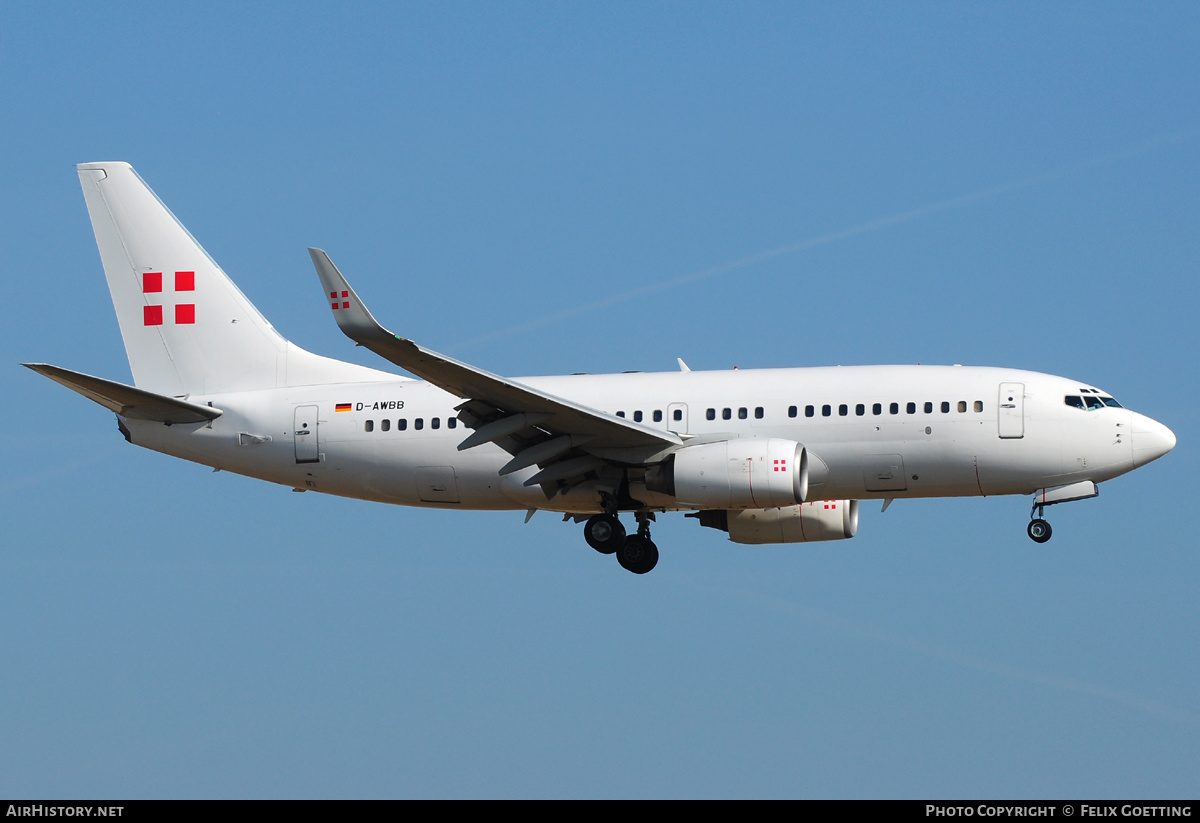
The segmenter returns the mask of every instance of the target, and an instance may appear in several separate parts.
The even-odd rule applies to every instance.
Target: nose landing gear
[[[1047,542],[1052,537],[1052,529],[1049,523],[1045,519],[1035,518],[1030,521],[1027,528],[1027,533],[1030,538],[1039,544]]]
[[[1038,489],[1035,493],[1030,515],[1031,520],[1027,528],[1027,533],[1031,539],[1040,544],[1048,541],[1052,534],[1051,526],[1043,517],[1045,506],[1095,497],[1100,493],[1094,481],[1081,481],[1067,485]]]
[[[1043,518],[1045,503],[1041,501],[1039,495],[1035,495],[1034,502],[1030,514],[1031,520],[1027,527],[1027,534],[1034,541],[1040,544],[1047,542],[1052,537],[1052,529],[1049,523]]]

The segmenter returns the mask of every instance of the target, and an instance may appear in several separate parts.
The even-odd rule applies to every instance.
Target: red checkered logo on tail
[[[191,303],[175,303],[174,308],[174,325],[188,325],[195,324],[195,302]],[[145,272],[142,277],[144,294],[161,294],[164,289],[164,281],[163,272]],[[195,271],[174,271],[174,292],[195,292]],[[160,305],[144,305],[144,326],[156,326],[164,324],[164,307]]]

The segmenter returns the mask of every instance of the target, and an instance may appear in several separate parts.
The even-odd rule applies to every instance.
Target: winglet
[[[323,249],[308,248],[326,296],[340,330],[357,344],[365,347],[392,363],[436,384],[442,385],[426,368],[444,361],[453,362],[436,353],[424,350],[412,341],[394,334],[379,324]],[[459,396],[470,396],[467,392]]]
[[[396,337],[378,323],[323,249],[309,248],[309,252],[339,327],[347,337],[357,342],[366,344],[366,339],[386,339]]]

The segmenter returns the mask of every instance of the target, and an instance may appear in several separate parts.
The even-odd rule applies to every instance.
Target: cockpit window
[[[1101,409],[1105,407],[1118,408],[1123,408],[1114,398],[1106,396],[1101,396],[1097,394],[1086,394],[1082,396],[1074,395],[1065,396],[1064,400],[1065,404],[1071,407],[1089,411]]]

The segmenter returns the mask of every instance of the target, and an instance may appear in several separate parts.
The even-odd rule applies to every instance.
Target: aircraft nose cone
[[[1139,467],[1164,455],[1176,446],[1176,437],[1170,429],[1164,425],[1143,415],[1135,414],[1133,423],[1132,452],[1134,466]]]

